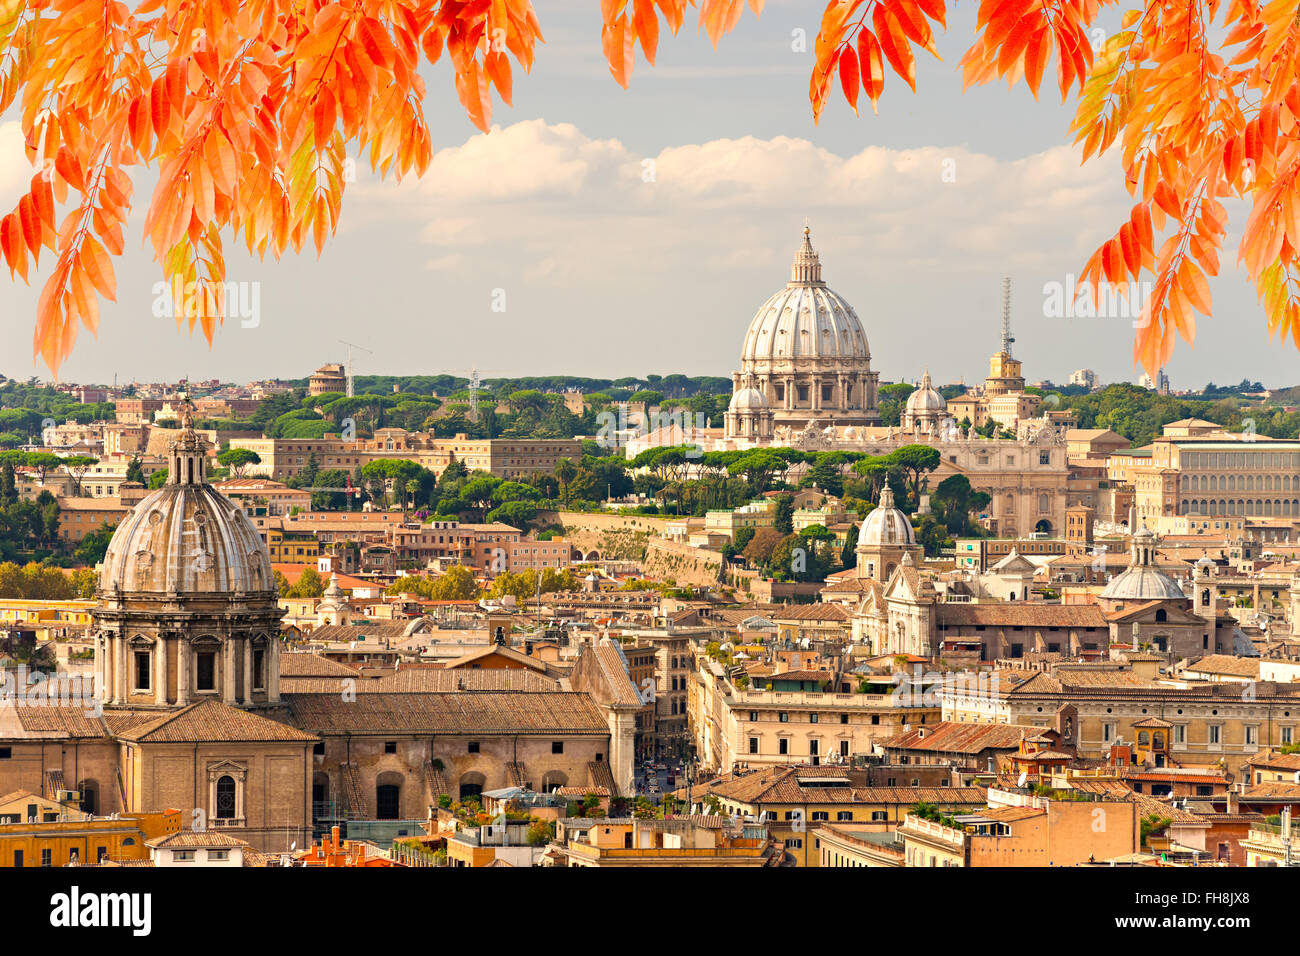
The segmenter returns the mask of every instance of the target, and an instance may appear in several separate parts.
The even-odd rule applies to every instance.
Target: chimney
[[[1234,789],[1230,788],[1227,793],[1227,813],[1231,815],[1235,815],[1239,813],[1239,793]]]

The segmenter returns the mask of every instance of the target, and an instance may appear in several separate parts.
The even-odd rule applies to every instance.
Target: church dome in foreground
[[[169,454],[168,484],[143,499],[119,524],[111,540],[100,569],[99,586],[102,592],[204,593],[253,593],[273,590],[269,553],[253,523],[238,506],[203,480],[207,443],[195,433],[188,414]]]
[[[896,508],[892,490],[887,484],[882,491],[880,502],[862,521],[858,539],[858,547],[886,545],[914,546],[916,543],[914,530],[908,517],[904,512]]]

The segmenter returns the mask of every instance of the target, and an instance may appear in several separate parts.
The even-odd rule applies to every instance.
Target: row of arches
[[[1182,503],[1182,513],[1186,515],[1199,515],[1286,516],[1300,516],[1300,499],[1193,499]]]
[[[1243,475],[1231,474],[1204,474],[1202,475],[1182,475],[1181,480],[1181,488],[1186,491],[1210,490],[1279,491],[1300,490],[1300,475],[1286,474],[1247,474]]]

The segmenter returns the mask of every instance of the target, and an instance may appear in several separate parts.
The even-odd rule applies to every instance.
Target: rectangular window
[[[849,746],[850,742],[847,740],[841,740],[839,743],[839,747],[840,755],[844,757],[849,757]]]
[[[845,713],[840,715],[840,724],[849,724],[849,715]]]
[[[14,850],[13,865],[16,868],[20,868],[24,866],[24,854],[22,850]]]
[[[150,689],[150,676],[151,672],[150,663],[151,655],[148,651],[141,652],[137,651],[135,655],[135,689],[146,691]]]
[[[1281,727],[1281,744],[1291,744],[1293,741],[1293,728],[1289,726]]]
[[[779,754],[783,755],[787,755],[789,752],[788,746],[789,742],[787,738],[781,738],[779,741]]]
[[[1109,742],[1114,739],[1115,725],[1109,722],[1102,724],[1102,736],[1103,742]]]
[[[787,712],[779,712],[778,718],[780,722],[785,723],[789,721],[789,716]]]
[[[255,649],[253,653],[253,679],[252,683],[254,689],[264,689],[265,685],[264,675],[265,671],[264,663],[265,661],[265,651],[260,649]]]
[[[47,868],[52,866],[52,849],[41,849],[41,866]]]
[[[552,754],[562,754],[564,745],[562,741],[553,741],[551,746],[552,750]]]
[[[212,652],[202,652],[197,655],[196,667],[197,673],[196,678],[196,689],[200,691],[212,691],[216,689],[215,684],[216,654]]]
[[[467,745],[467,753],[472,754],[476,754],[480,753],[480,742],[469,742]]]
[[[759,754],[759,738],[750,736],[748,746],[748,752],[751,754]]]
[[[12,751],[10,747],[0,747],[0,759],[11,759],[12,755]]]
[[[394,741],[386,741],[384,745],[384,750],[385,754],[396,754],[397,750],[397,743]]]
[[[750,722],[756,722],[758,719],[758,712],[754,711],[749,711],[749,718]]]
[[[816,713],[811,713],[809,716],[809,723],[819,723],[819,715]]]
[[[1173,743],[1179,745],[1185,745],[1187,736],[1187,728],[1185,724],[1178,724],[1173,729]]]
[[[1258,745],[1258,726],[1245,726],[1245,743],[1248,745]]]
[[[847,822],[852,821],[853,817],[852,811],[838,811],[836,819],[840,822]]]
[[[1221,744],[1221,725],[1210,725],[1208,729],[1209,733],[1209,743],[1212,745],[1217,745]]]

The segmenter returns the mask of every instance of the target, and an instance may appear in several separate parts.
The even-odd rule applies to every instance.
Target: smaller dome
[[[857,546],[878,545],[915,546],[915,535],[911,523],[906,514],[895,508],[892,490],[887,484],[882,491],[879,505],[866,516],[861,525]]]
[[[908,398],[906,402],[906,410],[914,415],[940,413],[947,411],[946,399],[933,387],[929,373],[927,369],[920,385]]]
[[[752,387],[746,387],[733,394],[729,407],[731,411],[767,410],[769,404],[762,392]]]
[[[1103,599],[1144,601],[1181,600],[1187,598],[1180,584],[1156,565],[1156,536],[1144,523],[1132,537],[1130,566],[1108,583],[1100,595]]]
[[[1208,557],[1208,554],[1203,551],[1202,555],[1195,563],[1195,567],[1199,570],[1211,571],[1217,566],[1214,561]]]

